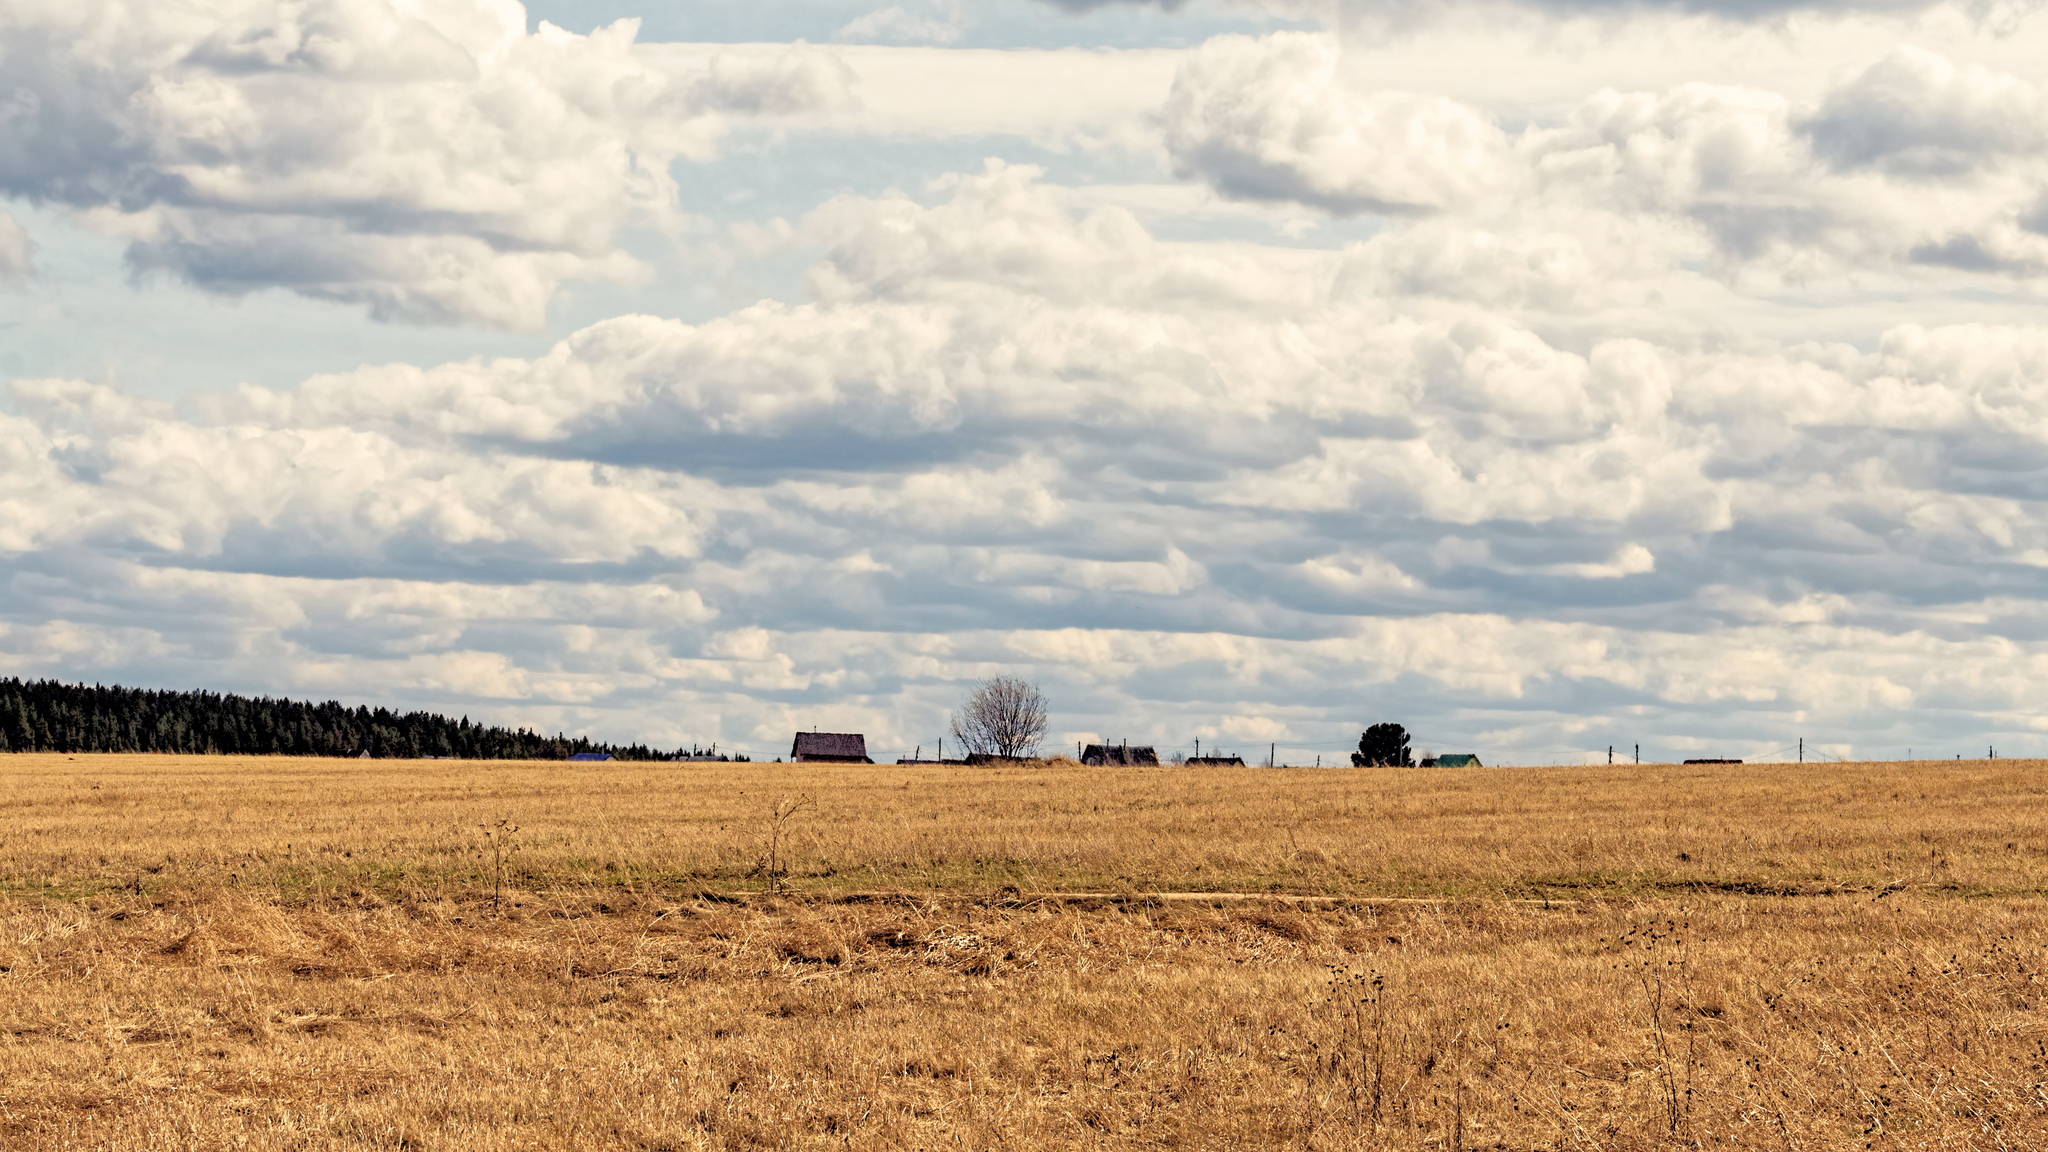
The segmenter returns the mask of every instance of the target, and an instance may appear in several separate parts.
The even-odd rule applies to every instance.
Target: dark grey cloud
[[[2048,104],[2032,85],[1978,68],[1958,68],[1939,56],[1917,49],[1902,47],[1826,97],[1814,115],[1801,126],[1811,139],[1816,156],[1837,170],[1876,169],[1900,176],[1934,179],[1956,177],[2009,158],[2039,155],[2048,148]]]
[[[2040,261],[2017,261],[1988,251],[1980,237],[1964,235],[1951,237],[1941,242],[1917,245],[1908,251],[1907,258],[1913,263],[1972,272],[2037,275],[2044,269]]]

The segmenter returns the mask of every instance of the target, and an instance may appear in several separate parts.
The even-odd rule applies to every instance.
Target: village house
[[[1086,746],[1081,757],[1081,764],[1092,766],[1158,766],[1160,762],[1153,746],[1131,746],[1127,744],[1092,744]]]
[[[866,751],[864,734],[852,733],[812,733],[796,733],[789,761],[794,763],[815,762],[858,763],[873,764]]]

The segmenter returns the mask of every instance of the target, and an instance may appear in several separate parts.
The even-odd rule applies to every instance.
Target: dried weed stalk
[[[765,850],[749,876],[765,875],[770,892],[781,892],[788,872],[787,862],[783,853],[787,826],[790,820],[803,810],[816,810],[816,800],[806,793],[793,798],[781,797],[772,804],[766,823],[766,839]]]
[[[491,858],[493,881],[492,905],[494,912],[501,910],[502,902],[504,857],[508,851],[517,851],[518,845],[508,843],[509,837],[519,832],[521,828],[502,818],[492,824],[478,824],[486,843],[484,851]]]

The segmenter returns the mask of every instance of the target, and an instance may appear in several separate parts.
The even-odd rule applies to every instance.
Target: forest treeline
[[[577,753],[605,753],[621,760],[672,760],[698,753],[696,749],[663,752],[638,744],[620,745],[478,724],[423,711],[398,714],[388,710],[198,691],[166,691],[0,678],[0,752],[87,752],[318,756],[370,756],[388,758],[454,757],[470,759],[565,759]]]

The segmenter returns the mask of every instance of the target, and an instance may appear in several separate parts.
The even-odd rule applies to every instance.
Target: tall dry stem
[[[1322,1002],[1331,1028],[1324,1037],[1311,1042],[1311,1071],[1334,1084],[1344,1100],[1350,1121],[1380,1130],[1385,1120],[1387,1068],[1387,991],[1385,977],[1378,971],[1357,971],[1334,965],[1329,967],[1330,983]]]
[[[510,823],[509,819],[501,819],[491,824],[480,824],[492,858],[493,868],[493,912],[500,910],[502,905],[503,867],[507,838],[519,831],[519,827]]]
[[[1686,932],[1690,926],[1669,918],[1664,923],[1633,926],[1614,943],[1625,958],[1620,967],[1628,973],[1643,998],[1654,1055],[1652,1081],[1664,1123],[1665,1135],[1673,1141],[1688,1140],[1694,1091],[1693,1080],[1697,1065],[1697,1035]],[[1685,1034],[1685,1052],[1681,1062],[1666,1022],[1672,1010],[1668,1002],[1675,985],[1681,994],[1680,1015],[1676,1027]]]
[[[767,851],[754,870],[755,874],[766,873],[770,892],[780,892],[788,870],[783,854],[787,823],[802,810],[817,808],[815,799],[807,794],[801,794],[793,799],[786,797],[778,798],[771,807],[767,825]]]

